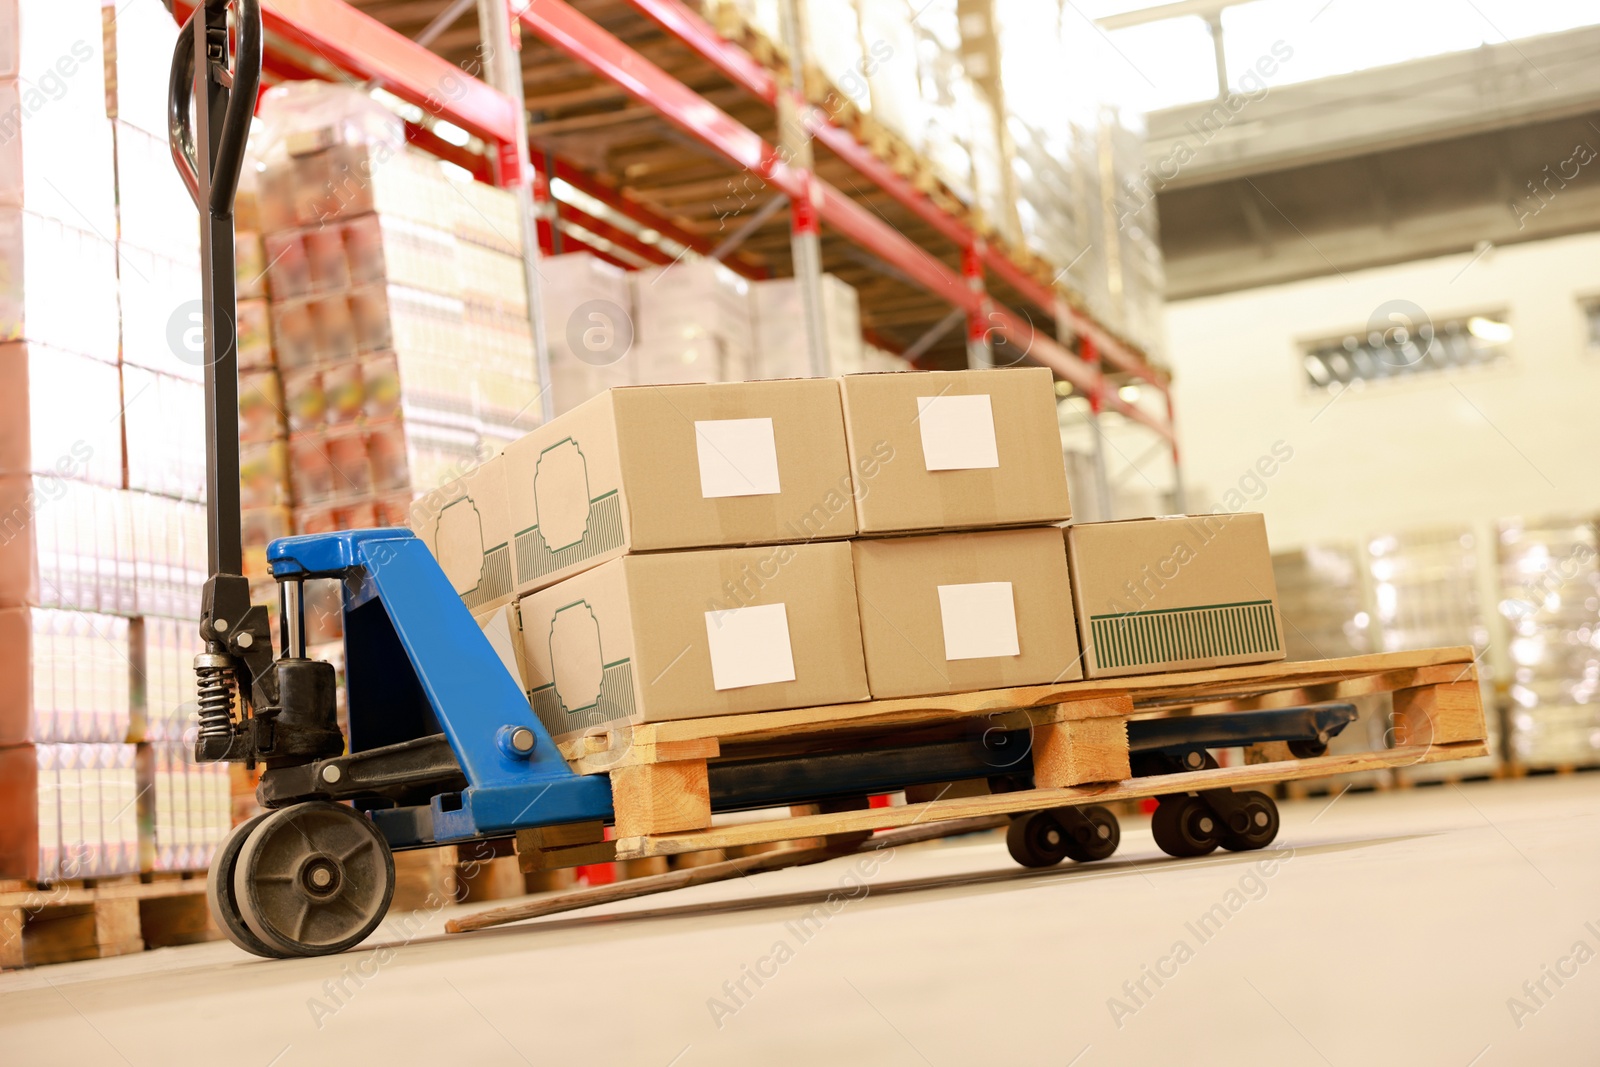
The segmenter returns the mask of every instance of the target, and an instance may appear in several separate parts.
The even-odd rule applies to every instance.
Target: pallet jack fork
[[[195,760],[263,766],[258,796],[267,811],[236,827],[213,860],[206,887],[213,915],[231,941],[255,955],[280,958],[342,952],[366,938],[384,917],[394,889],[393,850],[511,836],[518,829],[613,819],[611,784],[605,775],[576,775],[425,546],[406,529],[376,529],[282,538],[268,546],[268,560],[279,590],[280,622],[276,657],[265,608],[253,605],[242,569],[237,402],[233,205],[261,74],[262,34],[259,0],[203,0],[179,34],[169,88],[169,136],[174,161],[201,214],[207,440],[208,564],[199,629],[206,650],[195,658],[199,694]],[[987,776],[991,761],[934,747],[882,753],[877,763],[812,761],[799,775],[779,766],[717,768],[715,810],[734,810],[893,790],[933,781]],[[1209,746],[1281,739],[1322,746],[1354,716],[1354,710],[1323,708],[1129,724],[1135,757],[1159,769],[1191,769]],[[1277,815],[1269,797],[1221,790],[1163,800],[1157,842],[1177,856],[1223,847],[1262,847],[1277,830]],[[1120,834],[1105,808],[1064,808],[1016,817],[1011,828],[1012,854],[1029,866],[1110,855]],[[304,582],[319,579],[341,581],[349,726],[348,746],[337,721],[335,669],[306,655]]]

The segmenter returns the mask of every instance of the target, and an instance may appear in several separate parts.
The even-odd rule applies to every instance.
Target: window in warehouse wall
[[[1588,352],[1600,355],[1600,295],[1581,299],[1580,305],[1585,321]]]
[[[1503,311],[1485,312],[1436,321],[1402,321],[1398,315],[1384,324],[1376,320],[1364,331],[1302,344],[1302,362],[1307,383],[1312,390],[1337,392],[1345,387],[1462,368],[1494,365],[1509,359],[1513,330]]]

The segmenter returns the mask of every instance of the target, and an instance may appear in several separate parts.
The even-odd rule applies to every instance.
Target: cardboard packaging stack
[[[178,28],[158,1],[108,7],[10,0],[0,12],[0,111],[8,123],[0,155],[0,455],[0,688],[0,877],[46,880],[137,871],[154,840],[138,828],[169,824],[187,810],[140,771],[153,742],[180,744],[192,711],[195,626],[205,565],[203,408],[201,378],[197,215],[172,166],[165,133],[166,69]],[[218,834],[183,816],[190,847],[175,863],[202,867]],[[172,775],[185,783],[218,778],[178,758]]]
[[[749,284],[755,340],[754,378],[810,377],[813,373],[805,330],[803,309],[797,282],[793,278],[757,281]],[[821,276],[824,330],[825,376],[839,376],[866,371],[858,297],[854,288],[829,273]]]
[[[599,726],[977,690],[1281,659],[1283,654],[1270,559],[1260,515],[1222,515],[1072,526],[1051,374],[1041,368],[613,389],[532,433],[412,513],[414,525],[557,739]]]
[[[634,343],[635,381],[639,384],[663,384],[742,381],[753,377],[755,340],[752,327],[748,282],[719,263],[707,259],[685,260],[673,265],[643,269],[633,274],[637,331]]]
[[[628,271],[581,251],[542,258],[540,265],[540,290],[551,369],[551,382],[557,414],[565,413],[609,388],[633,384],[635,364],[632,292]]]
[[[406,150],[400,121],[359,92],[317,83],[294,83],[266,95],[251,156],[259,168],[259,211],[267,284],[271,344],[281,384],[295,533],[402,523],[414,493],[445,483],[538,423],[537,385],[512,194],[451,181],[438,162]],[[473,374],[461,374],[461,353],[472,352]]]

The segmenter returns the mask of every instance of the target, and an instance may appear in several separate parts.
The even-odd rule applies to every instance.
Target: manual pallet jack
[[[237,826],[213,860],[206,885],[213,916],[232,942],[255,955],[280,958],[338,953],[363,941],[382,921],[394,892],[393,851],[508,837],[522,829],[613,818],[609,778],[574,773],[426,547],[406,529],[375,529],[281,538],[267,549],[281,607],[276,657],[265,608],[252,605],[241,562],[233,208],[259,84],[263,43],[259,0],[203,0],[180,33],[173,61],[168,101],[171,154],[200,212],[204,325],[209,576],[201,601],[196,760],[262,766],[258,798],[268,811]],[[911,785],[995,775],[982,751],[932,745],[883,751],[876,762],[813,760],[801,775],[749,763],[713,770],[714,811],[746,810],[898,790]],[[1131,757],[1141,775],[1216,767],[1212,749],[1287,740],[1298,756],[1317,755],[1356,715],[1350,704],[1129,722]],[[1264,847],[1278,832],[1278,810],[1265,793],[1220,789],[1163,797],[1155,818],[1156,841],[1172,856]],[[1027,866],[1102,859],[1114,852],[1121,833],[1109,809],[1091,805],[1016,815],[1007,838],[1012,856]],[[306,656],[305,583],[320,578],[342,582],[349,743],[335,719],[335,667]],[[998,788],[1031,788],[1026,773],[995,781]]]

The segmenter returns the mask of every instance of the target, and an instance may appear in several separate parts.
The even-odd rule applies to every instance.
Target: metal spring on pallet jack
[[[229,737],[233,731],[235,676],[230,658],[224,655],[204,653],[196,656],[194,666],[197,679],[197,713],[198,735],[201,739],[209,737]]]

